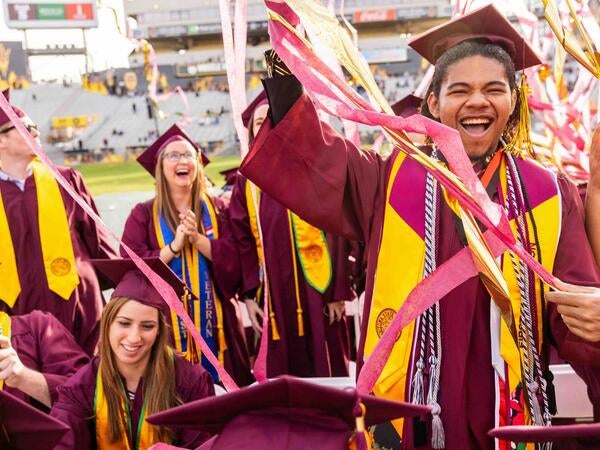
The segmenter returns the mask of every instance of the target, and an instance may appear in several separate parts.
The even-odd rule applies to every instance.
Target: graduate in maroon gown
[[[71,427],[55,449],[98,449],[111,448],[146,449],[159,442],[172,443],[193,449],[209,437],[205,433],[155,427],[145,422],[145,416],[191,401],[214,395],[214,386],[210,375],[200,364],[192,364],[168,345],[169,335],[167,320],[161,311],[164,301],[159,293],[129,259],[96,261],[97,267],[117,285],[111,299],[103,311],[98,356],[83,367],[63,385],[58,388],[58,397],[50,414]],[[177,290],[179,281],[164,264],[152,264],[153,269]]]
[[[520,331],[518,348],[485,287],[477,276],[460,285],[402,332],[373,391],[378,395],[399,400],[427,401],[433,408],[433,420],[395,422],[396,430],[403,435],[403,448],[491,449],[508,445],[496,442],[486,434],[494,425],[549,422],[552,412],[552,387],[545,354],[549,344],[555,345],[561,357],[576,365],[585,365],[597,376],[600,354],[596,336],[585,331],[594,325],[594,319],[585,316],[586,309],[599,301],[600,276],[584,231],[582,206],[576,189],[570,182],[503,148],[502,133],[509,142],[519,118],[514,71],[537,62],[537,57],[510,24],[491,6],[484,7],[410,44],[437,66],[426,100],[429,116],[457,130],[476,171],[486,172],[491,199],[508,207],[511,217],[536,228],[533,233],[520,224],[514,236],[528,245],[546,268],[563,281],[574,284],[561,287],[572,292],[539,290],[540,282],[528,269],[516,275],[511,254],[502,255],[502,270],[510,290],[510,300]],[[272,119],[265,122],[241,168],[242,173],[283,204],[324,229],[367,242],[368,262],[366,309],[360,351],[367,358],[403,300],[424,275],[424,260],[440,265],[466,246],[462,224],[447,204],[438,186],[422,167],[396,150],[387,160],[372,152],[362,152],[318,119],[316,110],[293,76],[264,80],[269,94]],[[523,345],[532,350],[530,360],[523,362]],[[530,324],[517,318],[529,312]],[[427,253],[425,243],[433,244]]]
[[[11,317],[0,311],[0,384],[4,383],[4,389],[12,394],[41,408],[50,408],[52,402],[56,400],[56,388],[64,382],[89,360],[67,329],[51,314],[39,311],[34,311],[30,313]]]
[[[254,329],[258,334],[262,332],[262,309],[255,298],[264,301],[262,279],[262,247],[266,258],[266,276],[269,288],[269,337],[267,373],[269,377],[287,374],[303,377],[347,376],[349,340],[344,311],[344,300],[351,300],[350,277],[348,269],[345,239],[326,234],[310,225],[295,225],[299,219],[280,203],[250,184],[245,177],[238,175],[235,183],[229,210],[234,233],[237,239],[242,267],[242,291]],[[268,105],[263,91],[248,107],[242,117],[249,130],[251,141],[267,114]],[[256,209],[261,212],[257,218]],[[327,277],[322,281],[324,271]]]
[[[0,240],[0,280],[0,309],[16,315],[38,310],[50,312],[73,334],[78,344],[91,356],[95,348],[99,331],[99,321],[103,300],[97,276],[89,262],[89,258],[106,258],[115,256],[106,236],[101,233],[91,219],[57,183],[51,173],[35,156],[27,144],[4,113],[0,113]],[[79,173],[72,169],[59,167],[60,172],[92,208],[96,209],[92,198]],[[39,140],[39,133],[36,126],[27,115],[17,108],[13,108],[34,139]]]
[[[208,195],[205,190],[203,165],[208,164],[208,159],[182,129],[174,124],[138,158],[138,162],[156,179],[156,197],[135,206],[127,219],[122,241],[142,257],[160,257],[188,286],[199,300],[186,305],[190,315],[206,341],[238,384],[245,385],[253,382],[241,324],[235,307],[231,300],[238,288],[240,274],[239,261],[235,241],[230,230],[227,212],[221,200]],[[192,342],[178,317],[171,316],[175,348],[187,354],[189,360],[197,362],[200,352]],[[203,363],[217,381],[217,374],[209,363],[202,359]]]

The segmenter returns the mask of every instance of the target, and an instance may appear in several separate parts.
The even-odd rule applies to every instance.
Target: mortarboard
[[[4,125],[10,121],[9,117],[5,114],[4,110],[0,109],[0,126]],[[11,105],[12,108],[15,113],[18,117],[22,117],[26,116],[25,112],[23,111],[19,108],[15,106]],[[4,96],[7,102],[10,104],[10,91],[11,90],[7,89],[1,92]]]
[[[394,111],[395,115],[405,118],[420,112],[420,107],[423,99],[413,94],[409,94],[397,102],[391,105],[392,110]]]
[[[600,438],[600,423],[592,424],[561,425],[549,426],[505,426],[492,429],[488,434],[492,437],[508,441],[517,442],[532,442],[575,441],[578,439]]]
[[[154,177],[159,154],[164,147],[170,143],[179,140],[183,140],[188,141],[201,155],[202,159],[202,163],[205,167],[210,161],[208,158],[196,143],[176,124],[174,124],[143,152],[137,158],[138,163],[143,167]]]
[[[396,402],[367,395],[359,396],[353,388],[345,390],[323,386],[289,376],[283,376],[273,380],[219,396],[194,401],[150,416],[146,419],[152,424],[176,428],[192,429],[219,435],[200,449],[223,450],[243,447],[248,450],[273,448],[298,449],[313,448],[346,449],[361,410],[359,402],[364,406],[364,423],[367,427],[396,418],[422,415],[430,413],[427,406]]]
[[[466,40],[479,38],[488,40],[504,48],[511,57],[515,65],[515,70],[520,70],[543,63],[527,42],[511,24],[491,3],[490,4],[462,16],[458,17],[429,30],[412,39],[409,44],[415,51],[432,64],[435,64],[439,57],[448,49]]]
[[[233,183],[238,172],[239,166],[235,166],[235,167],[228,168],[220,171],[218,172],[224,177],[226,185],[233,184]]]
[[[168,312],[168,306],[161,295],[154,287],[147,278],[137,267],[131,259],[126,258],[122,259],[92,259],[91,261],[95,268],[103,274],[115,288],[110,298],[125,297],[156,308],[164,312]],[[143,258],[144,262],[155,272],[169,284],[180,298],[184,298],[189,295],[193,297],[192,293],[178,276],[159,258]]]
[[[51,450],[69,429],[67,425],[17,398],[5,391],[0,390],[0,448],[4,450]]]
[[[246,108],[242,113],[242,121],[245,127],[248,128],[249,124],[255,109],[259,106],[264,104],[268,104],[268,99],[265,91],[263,89],[257,96]]]

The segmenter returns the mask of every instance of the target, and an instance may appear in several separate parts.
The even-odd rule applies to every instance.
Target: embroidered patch
[[[50,267],[53,274],[57,276],[66,276],[71,270],[71,265],[69,261],[64,258],[60,257],[54,259],[51,263]]]
[[[390,308],[386,308],[381,311],[378,316],[376,320],[376,333],[380,339],[384,333],[396,314],[396,311]]]

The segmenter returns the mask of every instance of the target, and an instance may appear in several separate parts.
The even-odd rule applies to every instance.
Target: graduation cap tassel
[[[302,308],[299,307],[297,310],[298,331],[298,336],[304,336],[304,329],[303,316],[303,312]]]
[[[272,336],[272,341],[276,341],[280,340],[280,336],[278,332],[277,324],[275,318],[275,314],[272,309],[272,306],[270,309],[269,315],[271,328]]]
[[[359,402],[355,407],[355,432],[351,441],[348,446],[348,450],[373,450],[373,439],[366,428],[365,423],[366,406],[361,402]]]
[[[222,326],[221,326],[218,331],[218,335],[219,347],[220,353],[221,353],[226,350],[227,350],[227,345],[225,337],[225,334]]]
[[[532,144],[530,134],[531,123],[529,107],[527,98],[531,90],[528,84],[526,75],[524,72],[521,77],[521,85],[518,93],[520,102],[519,109],[519,121],[517,127],[517,129],[505,149],[507,151],[516,156],[527,156],[535,158],[535,151]]]
[[[432,431],[431,444],[432,448],[437,449],[445,449],[445,435],[443,425],[441,418],[441,409],[440,405],[436,402],[431,405],[432,407],[431,414],[432,412]]]

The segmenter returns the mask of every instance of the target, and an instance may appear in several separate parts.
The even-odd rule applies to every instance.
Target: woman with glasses
[[[221,202],[206,193],[204,167],[209,161],[189,136],[178,125],[174,125],[138,157],[138,161],[156,180],[156,194],[154,198],[135,206],[127,219],[122,241],[139,255],[145,257],[160,257],[186,284],[197,299],[188,298],[184,303],[187,310],[205,340],[222,363],[238,383],[247,384],[252,381],[246,347],[234,305],[230,300],[238,289],[240,273],[238,253],[229,228],[227,212]],[[180,320],[171,313],[172,338],[175,348],[184,353],[189,360],[195,362],[201,361],[217,382],[217,374],[201,354]]]
[[[93,354],[98,339],[100,314],[104,303],[98,278],[89,260],[93,258],[105,258],[116,256],[107,238],[57,181],[51,171],[36,156],[28,142],[5,113],[0,111],[0,310],[12,315],[21,315],[40,310],[52,314],[63,324],[89,356]],[[57,167],[58,171],[72,188],[95,210],[94,202],[80,174],[71,168]],[[13,105],[13,110],[34,141],[40,146],[40,134],[30,117]],[[8,90],[4,94],[8,99]]]

